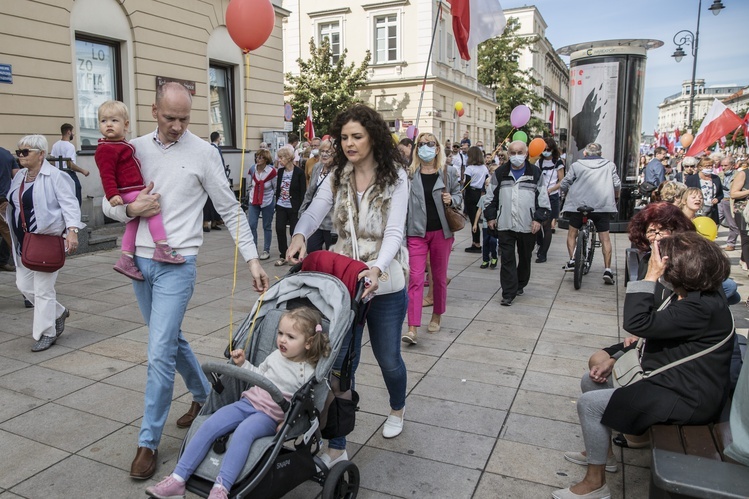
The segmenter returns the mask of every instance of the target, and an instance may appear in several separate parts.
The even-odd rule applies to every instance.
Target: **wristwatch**
[[[79,233],[79,229],[74,227],[75,228],[69,228],[68,231],[70,232],[77,233],[75,234]]]

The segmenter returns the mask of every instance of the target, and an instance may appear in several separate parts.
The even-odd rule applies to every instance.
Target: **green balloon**
[[[514,141],[521,141],[527,144],[527,142],[528,138],[526,133],[522,131],[518,131],[513,134],[512,139]]]

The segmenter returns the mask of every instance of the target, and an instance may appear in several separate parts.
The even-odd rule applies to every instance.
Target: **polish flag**
[[[304,135],[308,141],[315,138],[315,133],[312,119],[312,115],[311,102],[308,102],[308,112],[306,118],[304,129]]]
[[[470,51],[484,41],[502,34],[506,25],[506,20],[499,0],[448,0],[451,6],[454,36],[462,60],[471,60]]]
[[[555,135],[555,104],[553,101],[549,118],[550,126],[550,133],[552,137]]]
[[[745,116],[743,120],[743,122],[741,126],[737,128],[732,137],[732,141],[735,141],[737,137],[738,132],[743,129],[744,135],[746,139],[749,134],[749,111],[748,111]]]
[[[719,100],[715,99],[703,121],[695,138],[686,155],[695,157],[699,155],[713,143],[742,124],[743,122],[739,116],[729,109]]]
[[[654,130],[654,137],[656,141],[656,143],[658,143],[659,135],[658,131],[656,130]]]
[[[678,142],[680,138],[680,131],[677,127],[677,129],[675,129],[674,134],[675,138],[675,142]]]

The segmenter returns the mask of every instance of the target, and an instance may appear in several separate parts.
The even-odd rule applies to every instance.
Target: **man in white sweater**
[[[175,370],[181,374],[194,400],[189,411],[177,421],[179,427],[189,427],[209,394],[210,386],[189,344],[181,332],[181,324],[195,285],[197,254],[203,238],[202,213],[206,199],[210,195],[216,209],[226,224],[252,274],[254,290],[261,292],[269,287],[268,277],[260,265],[256,248],[247,221],[228,185],[218,151],[208,143],[188,131],[192,101],[190,93],[179,83],[168,83],[158,88],[152,112],[157,122],[157,130],[132,140],[147,186],[131,204],[112,207],[104,198],[103,209],[107,216],[125,222],[141,216],[136,239],[135,262],[146,281],[133,281],[134,291],[144,318],[149,328],[148,367],[143,418],[139,435],[138,449],[129,474],[134,479],[149,479],[156,470],[157,450],[172,400]],[[186,262],[178,265],[152,261],[155,245],[149,232],[147,218],[161,211],[169,245],[185,257]]]

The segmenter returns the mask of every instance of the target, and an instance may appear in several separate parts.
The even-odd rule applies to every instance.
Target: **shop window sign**
[[[86,40],[76,40],[76,58],[75,62],[78,93],[79,126],[77,132],[83,148],[87,146],[95,147],[100,136],[98,126],[97,108],[104,102],[111,99],[118,99],[117,90],[117,83],[116,46],[109,44]]]

